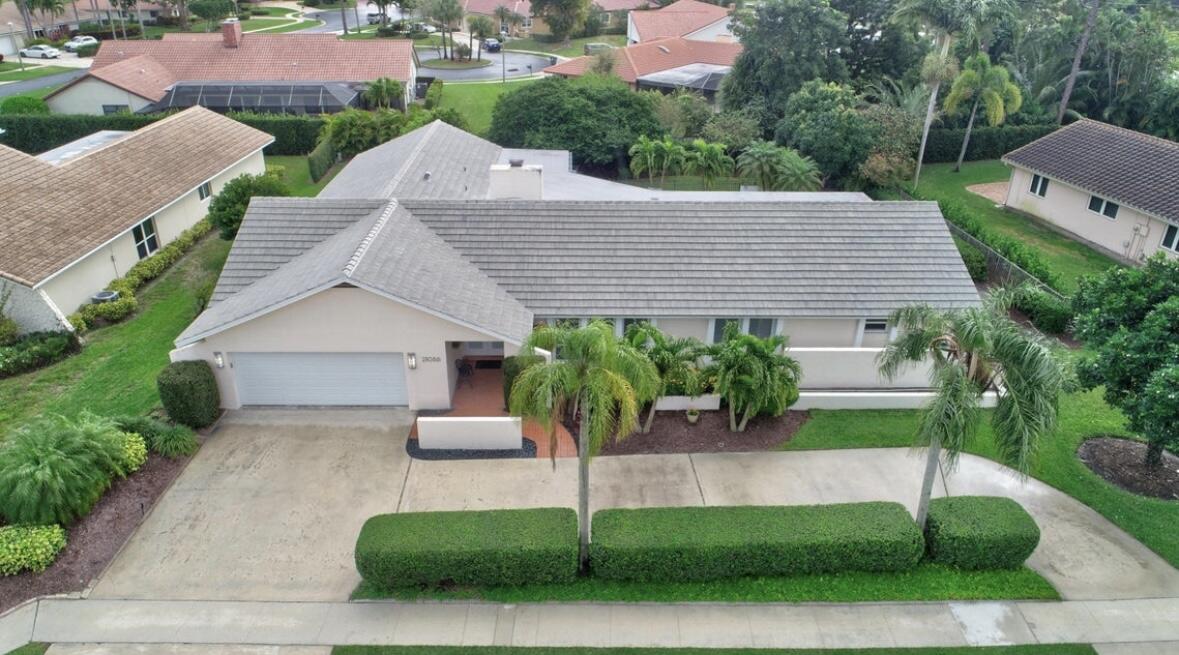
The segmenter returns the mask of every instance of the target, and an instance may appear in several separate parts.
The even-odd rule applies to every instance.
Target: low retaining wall
[[[920,409],[935,395],[929,391],[802,391],[798,401],[789,408],[793,410],[825,409],[833,410],[872,409]],[[994,392],[987,392],[981,405],[989,409],[995,406],[997,398]]]
[[[882,378],[878,373],[876,359],[882,348],[798,348],[790,347],[786,354],[799,362],[802,372],[800,388],[805,391],[818,390],[926,389],[929,383],[927,362],[905,367],[892,381]]]
[[[711,411],[720,409],[721,396],[714,394],[707,394],[698,397],[682,396],[665,396],[657,399],[655,409],[659,411],[684,411],[692,408],[702,411]]]
[[[420,447],[424,449],[458,449],[477,450],[498,449],[505,450],[520,449],[522,445],[522,423],[520,418],[512,417],[418,417],[417,422],[417,433]]]

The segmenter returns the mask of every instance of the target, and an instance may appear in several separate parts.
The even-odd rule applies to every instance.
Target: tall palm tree
[[[935,114],[938,94],[942,83],[953,78],[956,73],[956,63],[949,51],[955,37],[977,35],[985,25],[1010,11],[1010,0],[900,0],[893,14],[893,20],[917,24],[934,37],[934,50],[927,56],[922,68],[922,79],[929,86],[930,92],[916,165],[914,188],[919,182],[922,162],[930,128]]]
[[[653,188],[654,175],[658,167],[660,153],[658,142],[649,138],[645,135],[641,135],[628,151],[630,158],[630,169],[632,174],[639,178],[646,172],[649,181],[648,188]]]
[[[655,142],[660,170],[660,189],[664,188],[666,177],[669,172],[676,174],[684,164],[687,154],[683,146],[669,136],[664,136],[662,140]]]
[[[802,372],[799,363],[784,353],[787,343],[785,336],[775,335],[765,338],[740,333],[735,322],[725,325],[723,342],[713,345],[709,352],[717,375],[717,391],[728,401],[730,432],[743,432],[752,416],[765,413],[779,416],[798,399],[798,385]]]
[[[711,190],[717,178],[731,176],[734,166],[734,159],[727,154],[727,146],[720,143],[710,143],[700,139],[694,139],[687,149],[685,167],[688,173],[702,176],[706,189]]]
[[[556,354],[554,361],[534,364],[526,368],[517,376],[509,395],[509,408],[512,415],[537,421],[549,430],[551,449],[555,456],[556,428],[570,404],[578,408],[575,418],[578,422],[579,496],[578,509],[581,565],[584,570],[588,562],[589,528],[589,465],[591,457],[608,441],[626,438],[637,426],[639,405],[653,399],[658,391],[659,377],[654,365],[638,350],[616,338],[613,325],[596,320],[581,328],[539,326],[525,341],[521,349],[522,355],[535,355],[539,349]]]
[[[901,308],[888,319],[901,335],[881,352],[877,359],[880,374],[891,380],[905,367],[926,361],[930,364],[930,385],[935,394],[921,413],[916,445],[927,448],[927,460],[916,520],[923,530],[942,449],[951,467],[975,434],[983,415],[981,406],[985,393],[996,392],[999,401],[991,417],[991,433],[1002,461],[1026,475],[1040,439],[1056,430],[1059,397],[1066,378],[1050,344],[1042,337],[1025,329],[1007,317],[1011,294],[1001,293],[990,294],[982,307],[941,312],[923,304]]]
[[[433,16],[442,26],[443,57],[454,59],[454,39],[453,35],[454,25],[462,20],[463,10],[458,0],[437,0],[433,5]],[[447,37],[448,33],[450,36],[449,55],[447,55]]]
[[[502,4],[495,7],[493,14],[499,22],[501,29],[506,32],[509,31],[512,24],[512,16],[514,12],[508,7]]]
[[[481,60],[482,47],[485,39],[497,33],[495,25],[491,18],[481,15],[468,16],[468,25],[471,41],[470,46],[475,47],[473,42],[476,38],[479,40],[477,60]]]
[[[658,399],[666,395],[669,389],[681,388],[686,390],[694,386],[694,378],[699,374],[698,367],[700,358],[707,352],[707,347],[696,338],[677,338],[666,334],[646,321],[629,326],[624,337],[630,345],[640,351],[654,364],[659,376],[658,392],[651,402],[647,418],[642,426],[642,432],[646,433],[650,431],[655,415],[655,409]]]
[[[1091,0],[1087,15],[1086,22],[1076,49],[1064,89],[1061,96],[1057,114],[1057,124],[1061,124],[1068,109],[1068,105],[1080,71],[1080,67],[1099,14],[1101,4],[1101,0]]]
[[[1022,95],[1018,86],[1012,82],[1008,71],[1005,67],[992,64],[987,54],[981,52],[966,61],[965,68],[955,80],[945,101],[945,107],[948,112],[955,112],[966,103],[971,103],[970,114],[959,156],[954,171],[959,172],[966,153],[978,108],[983,105],[988,125],[997,126],[1004,122],[1007,115],[1018,111],[1022,103]]]

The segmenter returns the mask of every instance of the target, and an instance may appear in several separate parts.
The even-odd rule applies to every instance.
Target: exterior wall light
[[[224,368],[224,358],[222,352],[214,352],[213,355],[215,364],[218,369]]]
[[[410,370],[415,370],[417,367],[417,361],[415,353],[409,352],[411,353],[407,353],[407,365]]]

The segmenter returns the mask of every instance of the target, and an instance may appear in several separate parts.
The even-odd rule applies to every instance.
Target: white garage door
[[[240,404],[246,405],[322,405],[389,406],[408,405],[408,397],[402,353],[231,353]]]

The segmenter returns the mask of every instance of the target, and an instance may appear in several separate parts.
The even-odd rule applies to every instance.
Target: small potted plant
[[[694,425],[698,422],[700,415],[700,411],[695,408],[690,408],[686,410],[686,417],[689,423]]]

